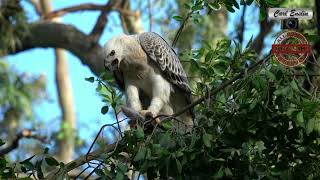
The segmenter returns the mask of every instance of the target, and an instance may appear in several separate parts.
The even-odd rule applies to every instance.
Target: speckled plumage
[[[149,110],[153,116],[161,114],[171,115],[180,110],[191,102],[191,90],[188,83],[186,74],[177,56],[174,51],[162,37],[155,33],[148,32],[136,35],[121,35],[113,38],[106,43],[104,49],[106,57],[105,62],[105,66],[114,73],[117,81],[122,87],[126,94],[127,100],[127,105],[137,111]],[[193,126],[193,112],[192,111],[184,113],[180,118],[183,122],[189,126]]]

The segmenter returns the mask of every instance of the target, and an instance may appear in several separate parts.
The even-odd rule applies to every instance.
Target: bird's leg
[[[142,106],[139,97],[139,91],[137,87],[129,83],[126,86],[126,90],[125,88],[126,94],[127,106],[138,112],[140,112],[142,108]],[[137,120],[133,119],[129,122],[131,128],[132,128],[136,126],[136,121]]]
[[[158,115],[158,114],[165,104],[169,102],[170,94],[170,84],[160,75],[155,75],[153,78],[152,96],[152,98],[150,104],[150,105],[147,110],[146,110],[139,112],[147,118],[145,119],[150,119],[150,117],[152,118]],[[159,123],[160,121],[159,117],[155,120]]]
[[[137,87],[133,85],[130,84],[126,86],[126,92],[127,106],[138,112],[141,111],[142,107],[139,97],[139,92]]]

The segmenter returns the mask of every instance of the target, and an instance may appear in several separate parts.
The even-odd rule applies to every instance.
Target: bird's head
[[[104,46],[104,64],[105,68],[109,71],[114,71],[119,69],[121,61],[124,59],[125,47],[125,41],[126,35],[122,35],[111,38]]]

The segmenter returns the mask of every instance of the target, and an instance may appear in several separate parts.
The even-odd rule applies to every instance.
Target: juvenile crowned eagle
[[[135,35],[121,35],[114,37],[107,42],[104,47],[105,62],[105,66],[109,71],[113,72],[116,80],[121,90],[125,91],[126,96],[127,106],[142,114],[144,117],[154,117],[160,114],[171,115],[179,111],[191,102],[191,90],[189,86],[186,74],[175,52],[161,36],[152,32],[147,32]],[[184,124],[183,126],[187,125],[189,128],[193,126],[193,112],[190,110],[178,117]],[[179,122],[174,124],[177,125],[181,126]]]

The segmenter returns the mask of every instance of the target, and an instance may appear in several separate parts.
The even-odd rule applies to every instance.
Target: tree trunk
[[[60,128],[60,132],[62,135],[62,137],[58,137],[58,147],[57,156],[59,160],[65,162],[69,162],[72,160],[72,156],[74,151],[75,132],[76,125],[76,121],[73,102],[73,99],[71,83],[68,71],[67,61],[64,50],[59,48],[54,49],[56,62],[55,65],[55,78],[57,87],[59,103],[61,109],[62,115],[62,119]],[[48,0],[40,0],[42,10],[45,14],[53,10]],[[51,21],[59,22],[59,19],[54,19]]]

